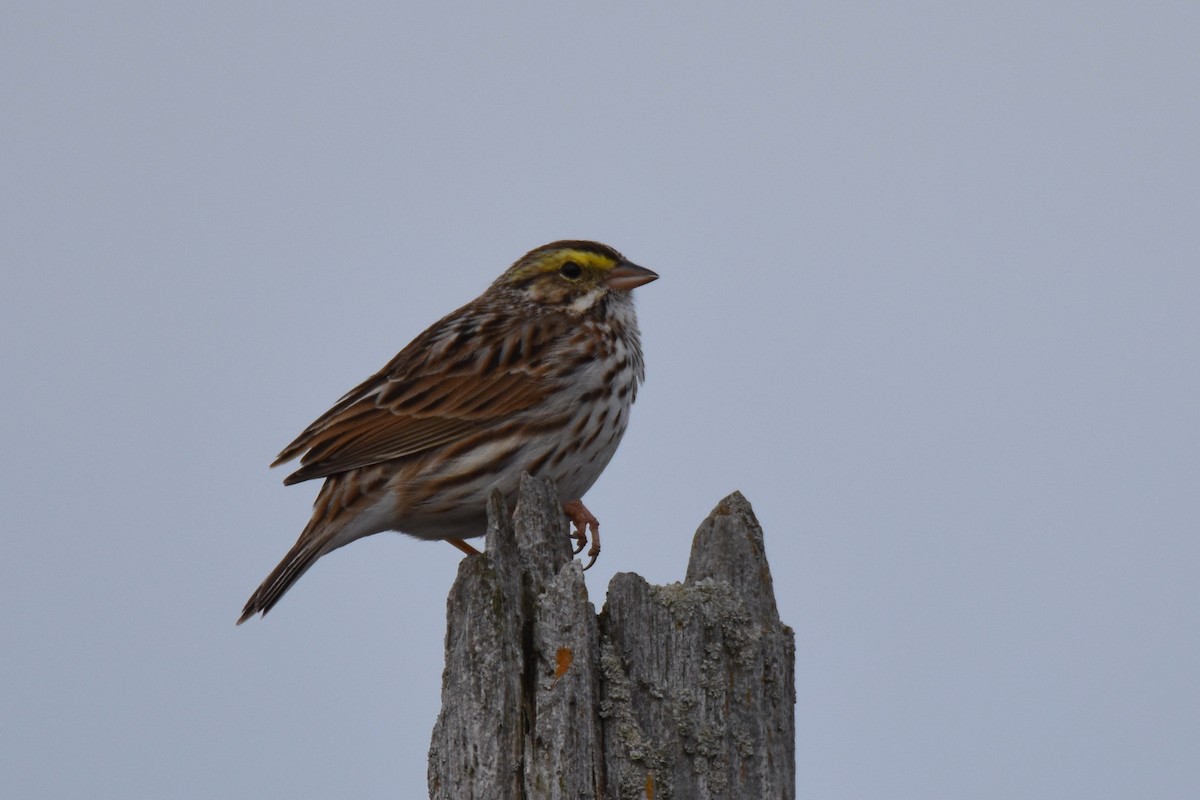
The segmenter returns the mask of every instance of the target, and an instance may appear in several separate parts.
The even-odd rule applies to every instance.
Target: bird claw
[[[574,525],[574,530],[569,533],[577,545],[573,551],[573,555],[579,555],[588,543],[588,534],[589,528],[591,533],[591,546],[587,553],[589,560],[582,570],[586,571],[593,565],[601,551],[598,519],[584,506],[580,500],[576,500],[564,504],[564,512],[568,518]]]
[[[599,536],[598,527],[594,527],[592,533],[592,545],[588,552],[589,560],[587,564],[583,567],[583,571],[588,570],[595,562],[600,552]]]
[[[589,542],[585,529],[582,530],[577,527],[569,532],[569,536],[576,541],[576,545],[573,550],[573,555],[577,556],[582,552]]]

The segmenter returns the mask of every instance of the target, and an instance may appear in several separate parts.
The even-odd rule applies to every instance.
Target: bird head
[[[624,294],[659,277],[656,273],[632,263],[611,247],[596,242],[575,240],[565,240],[544,245],[529,252],[510,267],[496,282],[495,287],[517,292],[536,304],[560,309],[569,313],[585,314],[601,299],[613,293]]]

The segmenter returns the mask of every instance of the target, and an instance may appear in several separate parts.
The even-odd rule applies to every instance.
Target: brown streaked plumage
[[[389,529],[422,538],[448,540],[468,552],[474,549],[461,540],[484,534],[486,498],[495,487],[512,498],[522,471],[555,481],[581,551],[592,531],[591,565],[599,551],[598,523],[579,500],[605,468],[623,435],[643,372],[641,347],[630,291],[659,277],[604,245],[585,241],[559,241],[535,249],[516,262],[479,297],[431,326],[378,372],[344,396],[281,452],[272,467],[299,457],[301,466],[284,480],[285,485],[324,477],[311,519],[294,546],[247,602],[238,624],[257,613],[265,614],[319,557],[361,537]]]

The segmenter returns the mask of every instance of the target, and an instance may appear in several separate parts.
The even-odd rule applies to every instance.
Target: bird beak
[[[657,273],[627,261],[623,261],[611,270],[605,280],[608,288],[627,291],[655,280],[659,277]]]

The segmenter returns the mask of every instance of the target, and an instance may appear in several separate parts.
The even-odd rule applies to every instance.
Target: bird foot
[[[575,528],[569,535],[573,538],[577,545],[573,554],[578,555],[588,544],[588,528],[591,532],[591,546],[587,553],[590,561],[583,567],[585,571],[593,565],[601,550],[598,519],[584,506],[581,500],[575,500],[564,504],[564,512]]]

